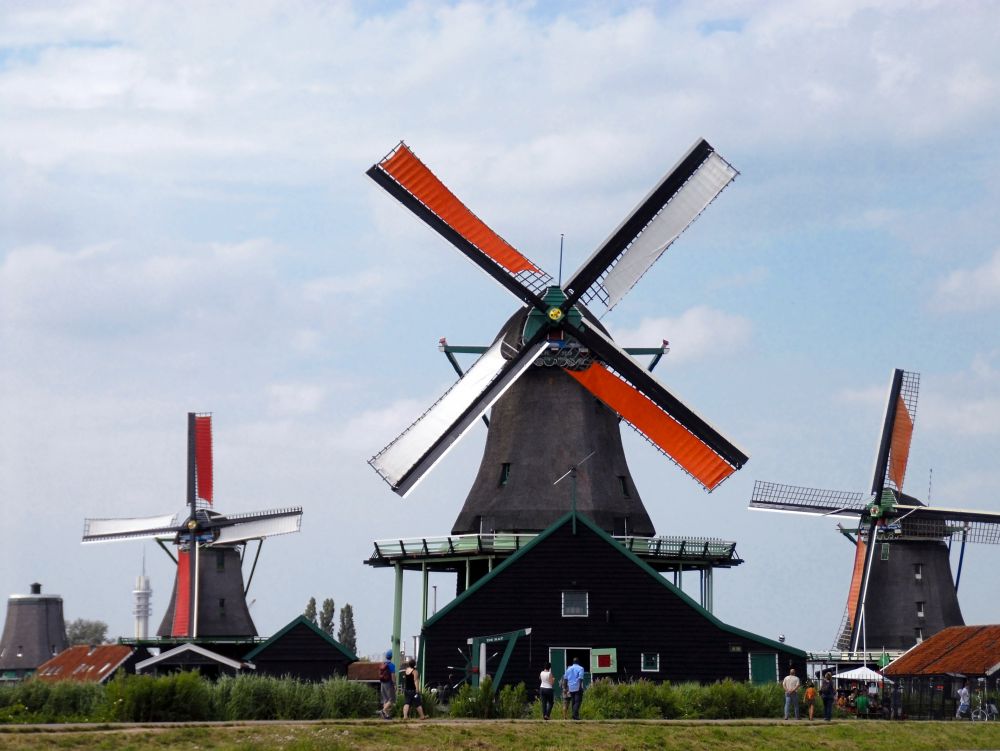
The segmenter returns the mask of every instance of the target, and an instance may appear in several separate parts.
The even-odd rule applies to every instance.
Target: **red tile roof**
[[[911,649],[889,665],[883,672],[890,677],[895,676],[959,674],[970,675],[990,675],[1000,669],[1000,625],[984,625],[980,626],[958,626],[946,628]]]
[[[34,675],[35,679],[52,681],[65,680],[74,680],[84,682],[102,682],[109,678],[122,663],[132,655],[133,651],[132,647],[121,645],[102,645],[98,646],[78,645],[68,648],[38,667]]]

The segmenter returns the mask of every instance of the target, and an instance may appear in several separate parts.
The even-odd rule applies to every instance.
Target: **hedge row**
[[[308,683],[288,678],[241,676],[211,682],[190,671],[176,674],[158,677],[119,674],[105,686],[70,681],[54,682],[32,680],[10,687],[0,688],[0,722],[134,722],[224,720],[285,720],[374,717],[379,705],[377,694],[370,686],[335,678],[321,683]]]

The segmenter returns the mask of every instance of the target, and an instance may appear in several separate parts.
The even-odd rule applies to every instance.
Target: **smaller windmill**
[[[853,651],[871,648],[905,649],[948,626],[964,624],[956,594],[966,542],[1000,544],[1000,513],[992,512],[931,507],[902,491],[916,415],[920,374],[895,369],[891,378],[882,432],[878,444],[871,493],[826,490],[756,481],[749,508],[824,516],[849,517],[858,521],[856,533],[843,532],[856,545],[855,559],[845,615],[836,647]],[[961,542],[958,576],[952,577],[950,561],[951,540],[957,537]]]
[[[213,510],[213,467],[211,415],[188,413],[187,514],[179,524],[177,514],[140,518],[85,519],[83,543],[94,543],[146,538],[172,542],[176,549],[177,572],[171,600],[158,632],[158,636],[185,638],[229,636],[236,637],[257,635],[245,600],[264,538],[300,531],[302,508],[297,507],[224,515]],[[259,542],[248,582],[243,585],[242,564],[247,543],[255,540]]]

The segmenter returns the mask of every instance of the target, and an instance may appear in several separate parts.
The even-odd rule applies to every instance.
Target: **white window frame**
[[[660,654],[651,652],[642,652],[640,655],[640,664],[641,672],[646,673],[656,673],[660,672]],[[655,655],[656,665],[655,669],[646,667],[646,659],[647,655]]]
[[[561,593],[561,616],[567,618],[584,618],[589,617],[589,591],[571,590],[563,590]],[[584,613],[566,613],[566,594],[584,595]]]

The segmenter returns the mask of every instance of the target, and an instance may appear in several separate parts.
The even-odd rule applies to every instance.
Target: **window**
[[[23,646],[19,644],[17,648],[17,652],[16,656],[18,657],[22,657],[23,655]]]
[[[914,566],[914,575],[916,581],[922,581],[922,573],[923,567],[921,563],[915,563]]]
[[[925,618],[925,612],[924,607],[925,603],[921,601],[916,602],[917,618]]]
[[[631,497],[626,476],[618,476],[618,480],[622,494],[623,498],[627,499],[631,498]]]
[[[222,550],[216,550],[216,570],[220,572],[225,570],[225,552]]]
[[[498,487],[503,487],[509,482],[511,464],[509,463],[502,463],[501,470],[498,483]]]
[[[588,592],[582,591],[562,591],[562,617],[587,617],[589,614],[589,601]]]
[[[220,611],[224,612],[225,610],[226,601],[225,598],[219,598],[218,600],[218,604]]]
[[[655,653],[643,652],[641,655],[641,672],[659,672],[659,654]]]
[[[740,643],[729,643],[729,653],[740,653],[744,650]]]
[[[922,628],[915,628],[915,640],[917,644],[921,643],[923,640]]]

